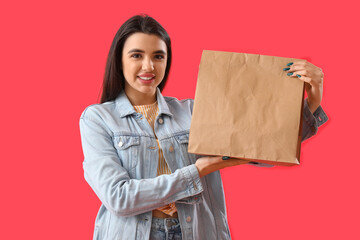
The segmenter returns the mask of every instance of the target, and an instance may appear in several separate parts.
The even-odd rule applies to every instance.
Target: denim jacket
[[[231,238],[228,227],[223,187],[219,170],[201,178],[194,163],[200,156],[187,153],[190,126],[193,104],[193,99],[179,100],[175,98],[163,97],[159,89],[157,89],[157,98],[159,110],[154,129],[149,125],[145,117],[135,111],[124,92],[119,95],[116,100],[100,104],[91,105],[85,109],[80,118],[80,128],[84,157],[83,166],[85,179],[102,202],[95,221],[93,240],[148,239],[151,230],[152,210],[170,203],[175,202],[182,231],[182,235],[184,240],[197,239],[217,240]],[[303,140],[312,136],[317,132],[317,128],[328,119],[320,106],[312,115],[305,100],[305,106],[303,118]],[[158,158],[159,153],[156,138],[157,137],[167,163],[172,174],[157,176]],[[257,164],[257,166],[272,166],[267,164]]]

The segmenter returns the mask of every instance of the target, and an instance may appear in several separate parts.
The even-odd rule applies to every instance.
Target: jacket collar
[[[117,108],[120,113],[120,117],[125,117],[129,115],[135,114],[137,113],[126,95],[124,89],[115,100],[116,106]],[[157,88],[156,95],[159,109],[159,113],[157,114],[161,115],[164,114],[169,116],[173,116],[168,107],[168,105],[161,93],[159,88]]]

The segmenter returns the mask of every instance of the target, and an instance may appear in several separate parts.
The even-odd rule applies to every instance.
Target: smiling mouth
[[[155,80],[155,76],[147,76],[149,77],[141,76],[137,76],[137,78],[142,84],[147,85],[152,85]]]
[[[142,80],[147,81],[151,80],[155,78],[155,76],[153,77],[143,77],[137,76]]]

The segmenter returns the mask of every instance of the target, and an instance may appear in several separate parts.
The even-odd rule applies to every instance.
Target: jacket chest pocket
[[[185,133],[187,134],[176,135],[175,138],[179,146],[180,151],[179,152],[180,156],[176,156],[184,160],[185,165],[190,165],[195,163],[197,159],[196,155],[194,154],[188,153],[189,134],[190,133]]]
[[[137,165],[140,148],[140,137],[138,136],[129,136],[115,135],[113,139],[115,148],[116,148],[119,158],[124,168],[128,170],[130,170],[134,169]]]

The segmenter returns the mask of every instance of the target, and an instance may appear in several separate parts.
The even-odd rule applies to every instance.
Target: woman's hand
[[[227,160],[223,160],[222,157],[204,157],[197,159],[197,160],[195,164],[199,172],[200,177],[202,177],[213,172],[227,167],[239,165],[248,163],[249,161],[231,158]]]
[[[305,88],[307,93],[308,99],[308,106],[313,114],[320,104],[322,99],[323,87],[323,79],[324,75],[321,68],[320,68],[305,60],[303,61],[295,61],[293,64],[289,63],[287,67],[283,69],[287,72],[290,77],[296,77],[305,82]]]

